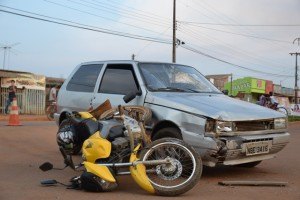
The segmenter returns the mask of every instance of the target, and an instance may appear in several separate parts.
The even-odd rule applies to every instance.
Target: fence
[[[26,89],[24,90],[19,90],[16,92],[17,102],[20,109],[19,112],[22,114],[31,114],[40,115],[45,114],[45,91],[41,90],[36,90]],[[8,89],[6,88],[1,88],[1,96],[0,107],[1,111],[0,113],[4,113],[4,111],[6,103],[8,96]]]

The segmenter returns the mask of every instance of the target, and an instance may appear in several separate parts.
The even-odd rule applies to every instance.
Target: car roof
[[[104,60],[102,61],[93,61],[85,62],[81,63],[81,65],[94,64],[105,63],[118,64],[125,63],[123,64],[142,63],[148,63],[165,64],[179,64],[177,63],[162,62],[154,61],[144,61],[128,60]]]

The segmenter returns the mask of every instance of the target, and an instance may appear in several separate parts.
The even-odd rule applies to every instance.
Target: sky
[[[289,87],[294,86],[295,58],[288,53],[300,51],[300,46],[292,43],[294,39],[300,37],[300,26],[236,26],[237,25],[300,25],[300,0],[253,0],[249,1],[241,0],[176,0],[177,38],[190,47],[219,59],[247,68],[279,75],[275,76],[268,74],[256,73],[228,64],[221,62],[187,50],[181,46],[177,47],[177,63],[193,66],[205,75],[210,74],[227,74],[232,73],[234,79],[250,76],[270,80],[277,84]],[[154,61],[171,62],[172,56],[172,45],[132,39],[53,24],[0,12],[0,46],[15,44],[6,59],[5,69],[27,71],[48,76],[67,78],[76,65],[86,61],[131,59],[132,54],[136,54],[136,60],[143,61]],[[67,20],[86,25],[155,38],[166,41],[172,41],[172,18],[173,0],[25,0],[0,0],[0,9],[30,15],[19,10],[25,11]],[[0,67],[3,68],[3,59],[4,53],[3,48],[0,52]],[[235,26],[223,26],[224,24],[230,24]]]

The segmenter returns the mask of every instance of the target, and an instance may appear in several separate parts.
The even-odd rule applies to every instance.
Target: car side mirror
[[[228,93],[228,90],[223,90],[222,93],[226,95],[228,95],[229,91]]]
[[[134,99],[137,95],[137,93],[135,92],[131,92],[127,94],[123,97],[124,102],[127,103]]]

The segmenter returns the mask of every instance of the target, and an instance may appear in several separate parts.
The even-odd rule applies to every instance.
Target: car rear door
[[[144,101],[145,91],[143,92],[140,86],[139,82],[141,81],[137,75],[137,71],[135,71],[134,65],[130,64],[122,63],[117,63],[113,64],[109,62],[106,66],[101,79],[99,85],[97,92],[96,91],[93,103],[94,107],[99,105],[105,101],[105,100],[109,99],[113,107],[122,104],[122,105],[126,103],[123,100],[124,95],[128,94],[130,92],[135,92],[140,94],[137,97],[127,104],[134,105],[143,105]]]
[[[99,78],[99,75],[103,67],[103,63],[85,64],[78,67],[78,68],[69,80],[66,86],[61,98],[60,107],[62,107],[66,110],[75,111],[81,111],[88,110],[91,106],[92,101],[96,90],[95,86]]]

